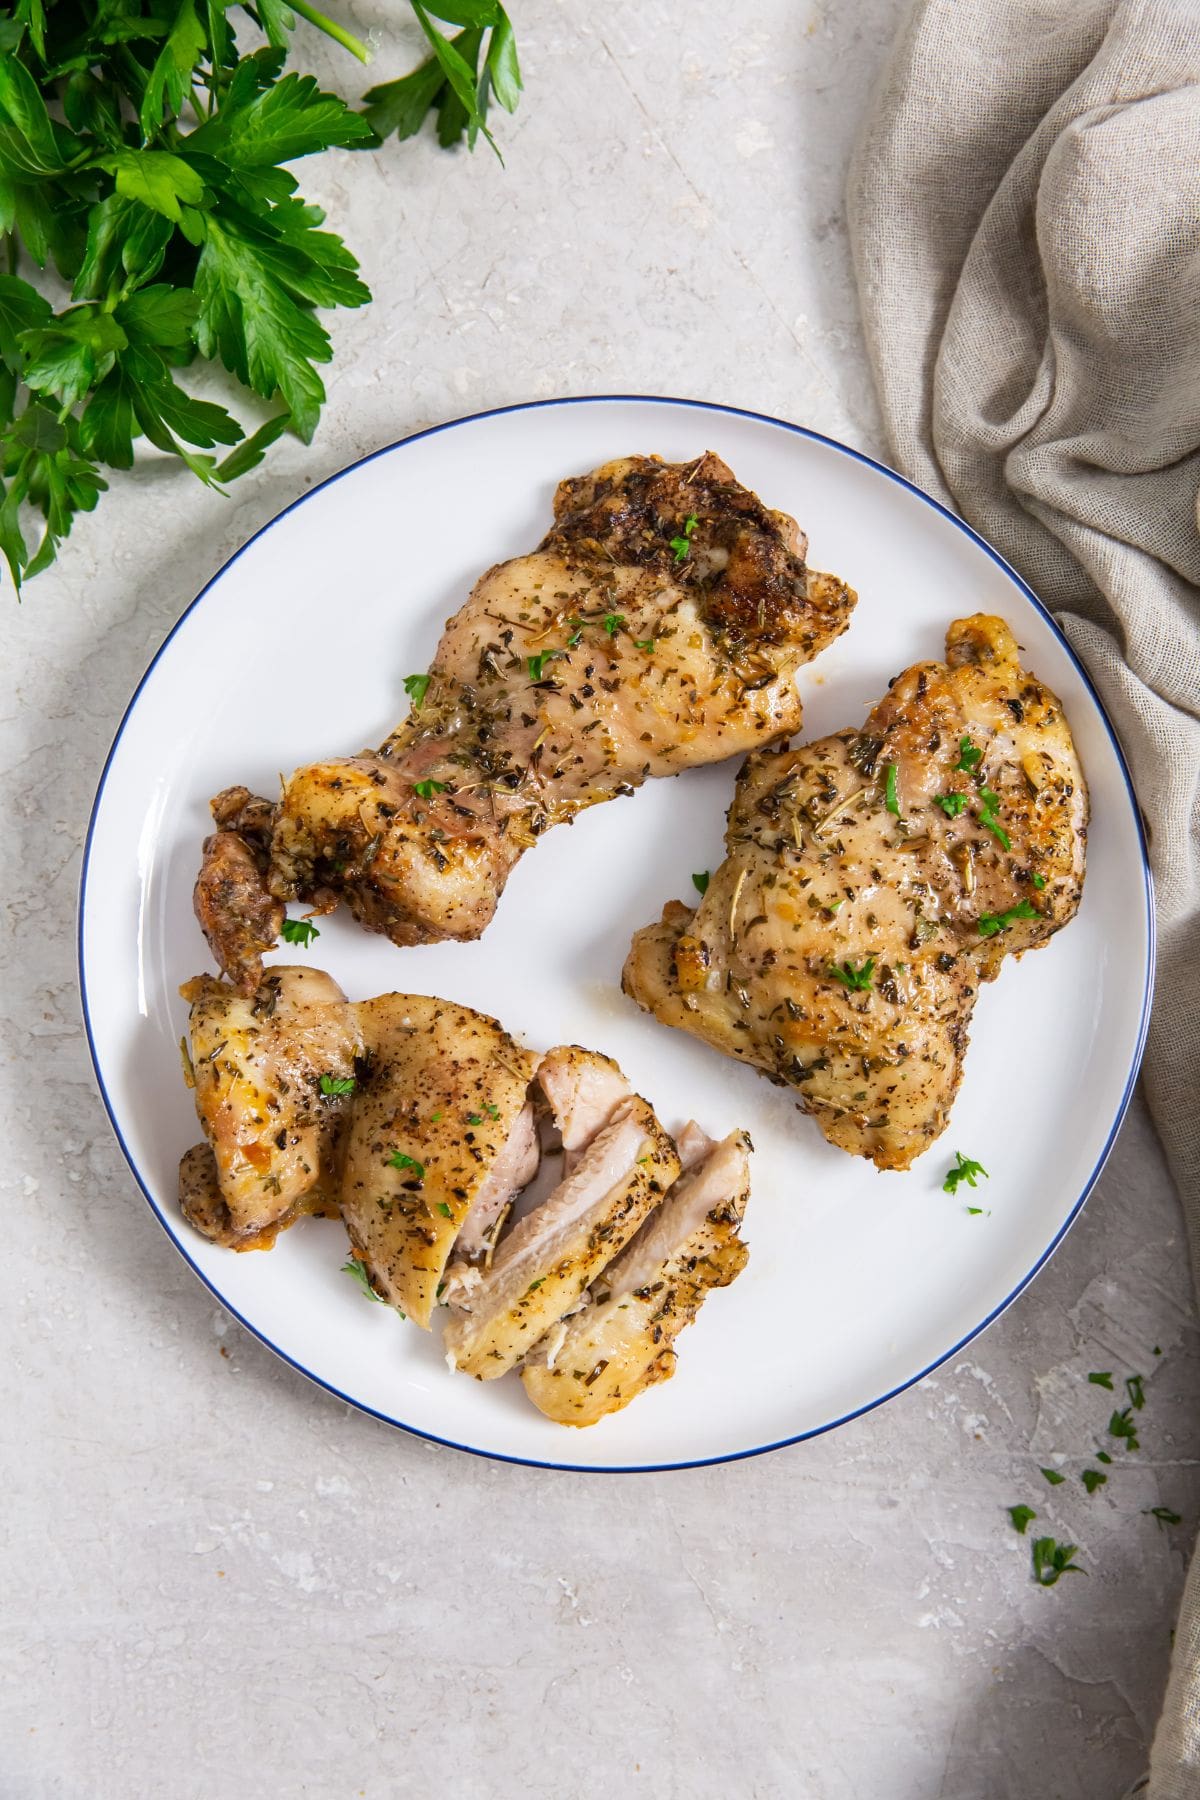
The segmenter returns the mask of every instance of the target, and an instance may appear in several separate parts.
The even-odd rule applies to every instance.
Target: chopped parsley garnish
[[[1047,1587],[1054,1585],[1062,1574],[1069,1572],[1085,1572],[1072,1559],[1077,1554],[1078,1546],[1073,1544],[1061,1544],[1051,1537],[1043,1537],[1034,1541],[1032,1548],[1032,1561],[1034,1577],[1040,1586]]]
[[[572,628],[571,632],[567,640],[568,647],[573,648],[578,646],[582,638],[584,627],[584,621],[574,616],[569,622]]]
[[[345,1096],[353,1093],[356,1086],[356,1081],[354,1077],[337,1077],[322,1073],[319,1080],[319,1091],[324,1096]]]
[[[1090,1372],[1087,1377],[1088,1382],[1111,1391],[1113,1390],[1113,1382],[1112,1373],[1108,1371]]]
[[[706,871],[693,873],[691,877],[692,882],[697,891],[702,895],[706,892],[710,881],[710,872]]]
[[[440,1122],[444,1116],[442,1110],[439,1109],[430,1115],[431,1122],[436,1123]]]
[[[1108,1430],[1110,1435],[1118,1440],[1124,1440],[1129,1451],[1137,1451],[1140,1447],[1136,1425],[1129,1407],[1119,1411],[1114,1411],[1110,1419]]]
[[[404,678],[403,685],[405,691],[409,698],[414,711],[419,710],[424,700],[432,677],[426,674],[412,674]]]
[[[1081,1481],[1090,1496],[1101,1486],[1107,1483],[1108,1477],[1101,1471],[1089,1468],[1084,1470],[1081,1475]]]
[[[392,1152],[385,1160],[386,1165],[394,1168],[411,1170],[415,1177],[419,1180],[423,1179],[425,1172],[424,1164],[405,1153],[397,1150]]]
[[[971,740],[967,735],[960,739],[960,758],[955,767],[958,772],[971,772],[980,761],[983,754],[982,749],[973,745]]]
[[[1040,1471],[1044,1478],[1049,1484],[1054,1486],[1064,1484],[1066,1477],[1062,1473],[1051,1468],[1041,1467]]]
[[[1140,1410],[1145,1406],[1144,1377],[1140,1375],[1134,1375],[1126,1378],[1125,1384],[1131,1406],[1136,1410]]]
[[[896,817],[900,817],[900,807],[898,795],[898,772],[896,763],[888,763],[885,767],[886,772],[885,795],[885,806],[887,811]]]
[[[1006,851],[1011,851],[1011,841],[1007,833],[997,822],[999,799],[992,789],[984,788],[980,790],[979,823],[992,834]]]
[[[682,535],[671,538],[669,546],[674,553],[676,564],[685,561],[690,553],[691,546],[690,541],[698,526],[698,518],[694,515],[689,515],[685,523]]]
[[[635,647],[644,651],[650,654],[654,654],[656,647],[656,641],[653,637],[645,640],[634,640]]]
[[[545,1278],[538,1278],[531,1282],[526,1291],[527,1295],[533,1293],[543,1285]]]
[[[625,616],[614,612],[607,612],[603,620],[603,628],[611,638],[615,637],[617,631],[625,627],[626,623]]]
[[[1007,1508],[1014,1530],[1019,1534],[1024,1535],[1030,1522],[1037,1517],[1036,1511],[1023,1503]]]
[[[857,969],[849,959],[838,965],[829,964],[827,974],[851,991],[868,991],[872,984],[872,976],[875,965],[875,958],[869,957]]]
[[[499,1120],[500,1116],[500,1110],[492,1101],[485,1103],[485,1111],[492,1120]]]
[[[959,792],[951,792],[947,794],[935,796],[934,803],[943,810],[947,817],[955,818],[961,815],[968,803],[968,796]]]
[[[448,1219],[452,1218],[452,1211],[448,1203],[443,1201],[436,1204],[435,1210],[442,1216]]]
[[[978,1176],[991,1179],[988,1173],[979,1162],[963,1156],[961,1152],[955,1151],[956,1163],[947,1173],[943,1183],[943,1191],[952,1195],[956,1193],[960,1183],[965,1180],[971,1188],[976,1188]]]
[[[1164,1524],[1169,1525],[1175,1525],[1182,1522],[1182,1515],[1164,1506],[1156,1506],[1149,1509],[1143,1509],[1145,1513],[1155,1518],[1161,1528]]]
[[[985,1209],[977,1206],[969,1206],[966,1210],[969,1215],[977,1216],[985,1214]]]
[[[985,937],[995,935],[1007,929],[1018,920],[1035,918],[1041,916],[1028,900],[1023,899],[1019,904],[999,914],[981,914],[977,922],[978,932]]]
[[[1046,885],[1046,878],[1039,873],[1034,872],[1031,877],[1033,886],[1039,891],[1044,889]]]
[[[370,1281],[365,1263],[357,1258],[350,1258],[341,1268],[341,1272],[349,1274],[358,1284],[367,1298],[378,1303],[387,1304],[383,1297],[376,1293]]]
[[[545,678],[545,669],[548,662],[565,654],[560,650],[553,649],[529,655],[527,659],[527,665],[530,680],[535,683],[541,683]]]
[[[307,948],[320,933],[317,927],[309,920],[299,920],[285,919],[282,924],[280,934],[284,941],[290,944],[296,944]]]
[[[465,1115],[466,1121],[469,1125],[476,1126],[482,1124],[483,1120],[483,1114],[470,1112]]]
[[[414,784],[413,791],[415,795],[426,800],[431,799],[435,793],[446,792],[447,784],[431,779],[426,779]]]

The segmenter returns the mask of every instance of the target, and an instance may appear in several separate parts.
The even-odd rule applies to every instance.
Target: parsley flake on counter
[[[705,893],[709,885],[710,879],[710,873],[706,871],[693,873],[691,877],[693,885],[702,896]]]
[[[875,962],[874,957],[868,957],[857,969],[849,959],[838,965],[829,964],[827,974],[851,991],[866,991],[870,989]]]
[[[1140,1447],[1136,1425],[1129,1407],[1119,1411],[1114,1411],[1111,1416],[1108,1428],[1109,1435],[1120,1441],[1124,1440],[1129,1451],[1137,1451]]]
[[[1144,1382],[1144,1376],[1136,1374],[1127,1378],[1125,1384],[1131,1406],[1136,1410],[1141,1410],[1145,1405]]]
[[[337,1077],[322,1073],[319,1080],[319,1089],[321,1094],[328,1097],[349,1095],[354,1092],[356,1085],[355,1077]]]
[[[350,1258],[341,1268],[340,1272],[349,1274],[357,1283],[366,1297],[378,1303],[387,1304],[383,1297],[375,1292],[369,1278],[365,1263],[357,1258]],[[406,1316],[401,1312],[400,1317]]]
[[[976,1188],[978,1176],[990,1179],[989,1174],[979,1162],[963,1156],[961,1152],[955,1151],[956,1163],[947,1173],[943,1183],[943,1191],[952,1195],[956,1193],[961,1182],[966,1181],[971,1188]]]
[[[1047,1587],[1054,1585],[1062,1574],[1069,1572],[1085,1572],[1072,1560],[1078,1551],[1078,1546],[1073,1544],[1061,1544],[1051,1537],[1043,1537],[1034,1541],[1032,1548],[1032,1561],[1034,1577],[1040,1586]]]
[[[1088,1382],[1112,1391],[1113,1387],[1112,1373],[1108,1371],[1090,1372],[1087,1377]]]
[[[981,804],[978,816],[980,824],[998,840],[1004,850],[1011,851],[1011,841],[1006,831],[997,822],[999,799],[993,790],[984,788],[979,791]]]
[[[281,927],[280,935],[285,942],[307,948],[320,934],[319,930],[310,920],[299,920],[285,919]]]
[[[1088,1468],[1081,1473],[1081,1480],[1089,1496],[1108,1481],[1108,1476],[1099,1470]]]
[[[986,1210],[987,1216],[990,1216],[990,1209],[986,1209],[976,1206],[968,1206],[966,1210],[968,1215],[977,1216],[984,1215]]]
[[[414,784],[413,789],[414,794],[423,799],[431,799],[435,793],[445,792],[448,784],[431,779],[425,779]]]
[[[1182,1515],[1164,1506],[1156,1506],[1148,1509],[1143,1509],[1144,1513],[1155,1518],[1160,1528],[1164,1525],[1175,1525],[1182,1522]]]
[[[958,792],[951,792],[944,795],[934,796],[934,803],[943,810],[947,817],[955,818],[961,815],[968,803],[968,798],[965,794]]]
[[[411,1170],[414,1176],[419,1180],[423,1179],[425,1172],[424,1164],[405,1153],[397,1150],[392,1152],[385,1160],[385,1165],[399,1169],[406,1169]]]
[[[1015,906],[999,914],[981,914],[977,921],[978,932],[983,936],[991,936],[1007,929],[1018,920],[1034,918],[1039,916],[1037,909],[1027,900],[1023,900]]]
[[[1024,1504],[1019,1504],[1007,1508],[1014,1530],[1021,1535],[1025,1535],[1029,1523],[1038,1516],[1035,1510]]]
[[[419,710],[424,700],[432,677],[426,674],[411,674],[404,678],[403,685],[405,691],[409,698],[414,711]]]
[[[885,806],[887,811],[896,817],[900,817],[900,807],[898,795],[898,772],[896,763],[889,763],[884,766],[886,771],[885,794]]]
[[[1112,1458],[1110,1454],[1103,1450],[1096,1451],[1096,1459],[1106,1465],[1111,1464]]]
[[[960,758],[955,767],[957,772],[970,772],[981,760],[983,753],[982,749],[973,745],[969,736],[963,736],[960,741]]]
[[[1053,1486],[1064,1484],[1066,1477],[1062,1473],[1051,1468],[1041,1467],[1040,1472],[1048,1483]]]

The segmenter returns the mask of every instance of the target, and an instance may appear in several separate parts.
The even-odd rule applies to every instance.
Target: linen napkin
[[[1159,927],[1158,979],[1144,1072],[1145,1091],[1184,1205],[1195,1275],[1200,1275],[1200,379],[1200,0],[919,0],[903,26],[853,160],[849,194],[850,229],[869,353],[893,451],[900,470],[986,535],[1051,607],[1092,677],[1123,741],[1149,832]],[[1192,1559],[1163,1715],[1154,1742],[1147,1800],[1196,1800],[1200,1792],[1200,1556]]]

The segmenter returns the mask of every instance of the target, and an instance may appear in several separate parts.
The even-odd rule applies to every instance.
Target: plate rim
[[[1074,1225],[1103,1170],[1129,1107],[1142,1062],[1149,1026],[1156,965],[1156,926],[1153,879],[1142,812],[1121,741],[1089,673],[1049,609],[1009,562],[965,520],[883,461],[810,427],[751,409],[696,398],[616,392],[518,401],[461,415],[419,429],[363,455],[301,493],[257,529],[227,557],[180,614],[152,656],[123,711],[101,769],[85,832],[78,888],[76,958],[82,1018],[93,1075],[114,1137],[138,1188],[174,1249],[227,1313],[277,1358],[327,1393],[395,1431],[485,1460],[539,1469],[595,1475],[667,1473],[747,1461],[832,1432],[881,1407],[934,1372],[987,1330],[1030,1285]],[[235,562],[298,507],[367,464],[424,439],[484,419],[551,408],[621,404],[686,408],[752,420],[818,443],[876,471],[940,514],[990,558],[1049,626],[1085,686],[1106,731],[1130,804],[1141,863],[1145,932],[1145,966],[1138,1028],[1122,1095],[1096,1163],[1055,1236],[1010,1293],[957,1342],[923,1368],[874,1399],[827,1422],[759,1445],[712,1456],[661,1462],[598,1465],[516,1455],[461,1442],[398,1420],[346,1392],[293,1357],[229,1302],[176,1235],[136,1163],[123,1134],[103,1074],[92,1028],[84,940],[93,838],[112,765],[140,697],[177,632]]]

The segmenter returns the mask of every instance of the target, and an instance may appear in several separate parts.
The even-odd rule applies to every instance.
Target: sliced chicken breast
[[[536,1167],[537,1150],[527,1092],[538,1059],[518,1045],[494,1019],[452,1002],[429,997],[391,994],[360,1003],[356,1009],[366,1063],[348,1126],[340,1197],[343,1217],[352,1243],[376,1291],[421,1326],[428,1327],[450,1253],[463,1228],[478,1247]]]
[[[556,1326],[525,1358],[521,1379],[532,1402],[555,1422],[582,1427],[622,1408],[647,1387],[672,1377],[676,1363],[673,1341],[693,1321],[711,1289],[730,1284],[745,1266],[749,1252],[738,1234],[749,1193],[748,1134],[737,1130],[715,1146],[692,1125],[680,1136],[693,1160],[634,1238],[596,1282],[591,1304]]]
[[[627,1099],[582,1155],[575,1169],[536,1210],[520,1220],[500,1242],[489,1272],[472,1285],[453,1289],[444,1340],[450,1364],[486,1381],[504,1374],[577,1303],[591,1282],[633,1236],[680,1170],[676,1149],[646,1102],[635,1096]]]

